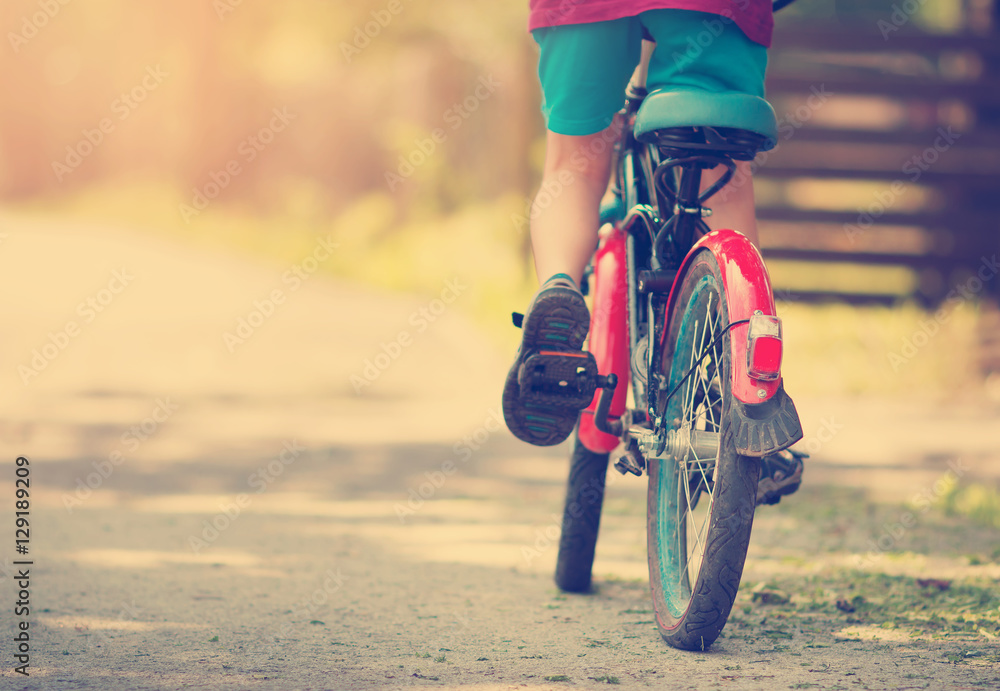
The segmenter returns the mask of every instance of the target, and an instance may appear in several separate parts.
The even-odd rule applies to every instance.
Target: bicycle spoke
[[[721,316],[715,294],[709,294],[703,317],[694,322],[694,340],[687,367],[692,371],[681,392],[681,426],[690,430],[721,431],[721,424],[720,343],[715,343],[719,330]],[[683,510],[679,511],[678,523],[684,526],[685,538],[678,534],[678,541],[683,539],[686,545],[677,544],[684,561],[678,574],[679,586],[696,581],[698,572],[690,573],[692,567],[699,568],[705,548],[714,502],[715,458],[699,458],[690,444],[685,458],[678,461],[678,472],[683,488]],[[708,495],[707,505],[699,501],[702,492]]]

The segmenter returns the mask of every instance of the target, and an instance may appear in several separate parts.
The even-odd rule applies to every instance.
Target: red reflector
[[[776,380],[780,375],[780,369],[782,354],[782,340],[772,337],[758,337],[750,343],[748,355],[748,372],[751,377],[763,380]]]
[[[779,317],[761,314],[756,314],[751,317],[748,332],[747,368],[751,378],[768,381],[777,380],[780,376],[780,368],[782,356],[781,323]]]

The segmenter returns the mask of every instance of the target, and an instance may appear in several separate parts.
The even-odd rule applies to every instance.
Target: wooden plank
[[[952,147],[940,152],[931,147],[936,138],[929,132],[927,145],[918,149],[899,145],[860,143],[834,143],[799,141],[793,140],[759,156],[762,165],[798,166],[804,163],[816,168],[874,171],[895,170],[900,178],[907,180],[916,172],[952,173],[971,174],[993,174],[997,172],[1000,162],[990,151],[961,146],[959,139]]]
[[[948,213],[917,211],[912,214],[888,211],[877,218],[873,229],[880,224],[907,226],[919,226],[927,228],[943,228],[961,232],[983,233],[984,237],[994,238],[1000,229],[1000,218],[995,214],[982,214],[965,209],[957,209]],[[757,218],[764,220],[795,222],[810,222],[852,225],[857,224],[860,211],[836,211],[769,206],[761,204],[757,209]]]
[[[937,268],[949,270],[971,265],[978,265],[981,257],[961,257],[949,254],[945,255],[911,254],[867,252],[842,252],[826,250],[763,246],[761,250],[764,258],[813,262],[838,262],[856,264],[886,266],[904,266],[908,268]]]
[[[962,190],[975,189],[995,190],[1000,188],[1000,170],[993,174],[983,173],[939,173],[931,169],[923,173],[917,182],[913,183],[906,176],[902,175],[899,168],[883,170],[864,170],[841,167],[829,167],[825,168],[787,165],[762,165],[754,178],[769,178],[779,180],[790,180],[807,178],[820,179],[840,179],[889,181],[900,180],[905,184],[916,184],[944,189]]]
[[[875,305],[892,306],[914,296],[907,294],[860,293],[845,293],[834,291],[806,290],[808,291],[784,289],[777,285],[774,291],[776,300],[780,305],[780,301],[811,303],[844,303],[857,306]]]
[[[916,130],[876,130],[805,126],[797,128],[789,137],[780,139],[779,146],[796,142],[835,143],[909,146],[922,148],[932,144],[938,135],[936,128]],[[960,135],[955,146],[983,150],[985,155],[996,156],[997,164],[1000,168],[1000,129],[989,129],[984,123],[977,123],[975,131],[953,130]],[[987,149],[996,149],[987,153]]]
[[[852,94],[889,96],[908,101],[917,101],[937,103],[942,100],[960,100],[976,105],[1000,105],[1000,82],[985,79],[975,82],[950,82],[922,77],[912,77],[899,75],[872,77],[815,74],[806,75],[772,75],[767,78],[766,90],[769,95],[784,93],[810,93],[811,89],[823,85],[825,90],[832,95]]]
[[[841,225],[814,223],[787,223],[762,220],[758,225],[761,246],[823,251],[892,253],[915,255],[930,253],[942,255],[954,247],[954,239],[949,233],[943,232],[934,233],[920,227],[879,225],[876,231],[857,234],[848,234]]]
[[[783,23],[779,14],[773,37],[772,51],[779,52],[788,49],[797,49],[845,52],[913,52],[922,53],[947,52],[971,52],[1000,57],[1000,44],[995,36],[968,33],[952,34],[932,34],[904,29],[889,32],[885,37],[881,31],[855,27],[832,29],[817,27],[814,23],[805,24]],[[891,14],[884,18],[891,23]]]

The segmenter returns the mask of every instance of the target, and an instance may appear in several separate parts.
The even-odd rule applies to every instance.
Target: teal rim
[[[690,446],[685,461],[663,460],[656,464],[657,499],[656,518],[659,579],[664,601],[673,617],[680,618],[688,606],[702,560],[713,505],[716,458],[698,458]],[[721,315],[720,288],[712,274],[699,279],[693,290],[679,328],[671,366],[668,390],[672,390],[698,361],[725,327]],[[722,384],[721,380],[723,340],[703,358],[692,375],[668,403],[664,419],[676,421],[676,426],[687,426],[693,431],[721,431],[722,413]]]

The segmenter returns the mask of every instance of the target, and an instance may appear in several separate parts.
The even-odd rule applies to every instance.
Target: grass
[[[724,635],[766,645],[785,644],[808,648],[891,641],[902,644],[912,640],[936,641],[935,645],[946,645],[949,653],[983,650],[983,656],[962,657],[968,662],[988,659],[1000,636],[1000,592],[995,588],[994,573],[1000,556],[992,512],[981,507],[992,505],[990,499],[975,502],[968,497],[993,497],[988,488],[968,485],[954,487],[920,515],[920,521],[889,549],[870,558],[871,539],[909,507],[872,503],[861,489],[804,486],[797,496],[759,515],[754,527],[755,546]]]
[[[1000,633],[1000,596],[991,580],[970,578],[952,581],[944,588],[935,583],[921,585],[921,579],[846,569],[828,569],[817,575],[770,579],[767,588],[792,594],[788,600],[764,604],[759,602],[742,610],[743,616],[733,614],[730,620],[736,631],[765,639],[791,639],[822,621],[849,632],[861,627],[867,629],[898,630],[910,637],[943,638],[959,636],[983,641],[993,641]],[[739,597],[745,601],[752,595],[742,588]]]
[[[982,526],[1000,528],[1000,493],[994,487],[976,483],[951,486],[941,499],[944,511],[948,515],[965,517]],[[1000,551],[999,547],[994,552],[994,557]]]

